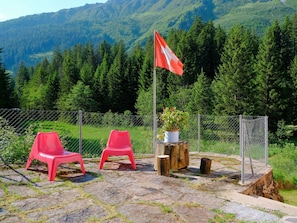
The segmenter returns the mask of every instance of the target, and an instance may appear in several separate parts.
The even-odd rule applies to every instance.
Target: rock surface
[[[78,164],[64,164],[59,167],[56,180],[50,183],[47,179],[47,169],[45,165],[34,165],[27,171],[22,167],[16,167],[14,171],[5,166],[1,166],[0,178],[2,187],[0,189],[0,222],[102,222],[106,223],[113,222],[117,223],[132,222],[138,223],[151,222],[183,222],[187,223],[206,222],[285,222],[284,218],[293,219],[297,212],[297,207],[262,197],[249,196],[242,193],[264,176],[271,171],[270,167],[263,167],[263,164],[254,162],[254,177],[247,172],[244,186],[240,184],[240,161],[233,157],[204,154],[190,154],[190,167],[171,173],[170,177],[158,175],[154,168],[154,157],[136,157],[137,170],[133,171],[128,159],[124,157],[110,160],[112,162],[106,162],[102,170],[98,170],[99,159],[91,160],[84,159],[86,175],[82,175]],[[211,173],[207,175],[199,174],[200,161],[202,156],[212,159]],[[270,184],[265,183],[264,190],[272,192]]]

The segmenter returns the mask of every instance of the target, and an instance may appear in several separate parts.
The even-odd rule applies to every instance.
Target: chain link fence
[[[263,117],[251,117],[245,116],[247,117],[240,117],[240,124],[241,122],[240,129],[240,155],[242,158],[241,182],[244,183],[244,180],[254,175],[254,162],[267,165],[268,163],[268,120],[267,116]]]
[[[198,115],[198,137],[199,135],[198,142],[198,151],[205,152],[213,152],[231,155],[240,155],[239,144],[239,116],[218,116],[202,115]]]
[[[34,110],[6,109],[0,109],[0,117],[6,119],[8,123],[15,131],[20,136],[25,134],[28,128],[32,129],[34,133],[45,131],[54,131],[58,132],[65,148],[70,151],[82,153],[84,158],[99,157],[107,142],[109,134],[112,129],[127,130],[130,132],[134,153],[139,156],[154,153],[153,138],[153,117],[149,116],[139,116],[128,114],[121,114],[109,112],[102,114],[102,113],[75,111],[56,111]],[[267,117],[227,116],[191,115],[189,118],[189,125],[180,132],[180,140],[184,140],[189,142],[191,152],[211,152],[220,154],[235,155],[247,158],[242,160],[243,163],[248,162],[252,163],[252,160],[257,160],[267,165],[268,130],[267,125]],[[160,134],[161,131],[160,123],[157,130]]]
[[[107,142],[109,134],[112,129],[129,130],[131,137],[135,153],[140,154],[153,154],[152,141],[153,137],[152,132],[152,117],[120,114],[108,112],[104,114],[100,113],[96,113],[76,111],[56,111],[34,110],[4,109],[0,109],[0,117],[1,117],[7,120],[9,125],[14,128],[16,133],[23,136],[28,128],[32,128],[34,133],[50,131],[55,131],[59,133],[63,144],[66,149],[73,152],[79,152],[86,158],[99,157]]]

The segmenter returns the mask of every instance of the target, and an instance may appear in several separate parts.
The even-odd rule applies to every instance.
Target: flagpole
[[[153,105],[154,113],[153,112],[154,121],[153,125],[154,131],[153,139],[154,145],[154,155],[156,151],[156,145],[157,127],[157,123],[156,106],[156,68],[154,68],[154,78],[153,83],[154,87],[153,92],[154,90],[153,95],[153,99],[154,107]]]
[[[162,38],[156,30],[154,30],[154,64],[153,85],[153,141],[154,153],[156,156],[157,138],[157,118],[156,109],[157,111],[156,104],[156,68],[157,66],[163,68],[164,68],[176,74],[181,76],[183,73],[183,65],[180,61],[168,46],[164,39]]]
[[[157,123],[156,106],[156,72],[155,55],[155,33],[156,31],[154,29],[154,64],[153,81],[153,142],[154,154],[156,154],[156,144],[157,128]]]

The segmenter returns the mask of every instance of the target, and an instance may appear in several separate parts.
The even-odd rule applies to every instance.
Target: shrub
[[[281,187],[288,188],[296,187],[297,171],[296,167],[297,159],[297,150],[296,146],[292,143],[286,143],[286,144],[279,146],[281,145],[271,145],[269,148],[269,163],[272,167],[273,169],[274,179],[278,182]]]
[[[35,137],[32,130],[34,128],[31,126],[28,128],[23,136],[19,136],[16,132],[14,128],[10,126],[9,125],[7,120],[1,117],[0,118],[0,144],[1,154],[4,159],[9,163],[24,162],[27,160]]]

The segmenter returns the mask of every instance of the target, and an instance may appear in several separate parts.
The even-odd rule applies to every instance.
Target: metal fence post
[[[264,129],[265,129],[264,137],[265,139],[264,138],[265,142],[265,164],[267,167],[268,163],[268,116],[265,116],[265,125]]]
[[[197,139],[198,152],[200,152],[200,138],[201,140],[200,136],[201,138],[200,129],[200,124],[201,116],[202,115],[198,114],[198,138],[197,136],[198,141]]]
[[[243,131],[242,125],[243,119],[242,115],[239,115],[239,136],[240,150],[240,157],[242,157],[242,150],[243,142],[243,138],[242,129]]]
[[[83,111],[79,110],[79,153],[82,154],[82,112]]]
[[[245,157],[244,150],[244,138],[243,127],[242,123],[243,125],[243,119],[241,114],[239,117],[239,127],[240,143],[240,155],[242,159],[241,164],[241,184],[245,183],[244,182],[244,166],[245,162],[244,155]]]

